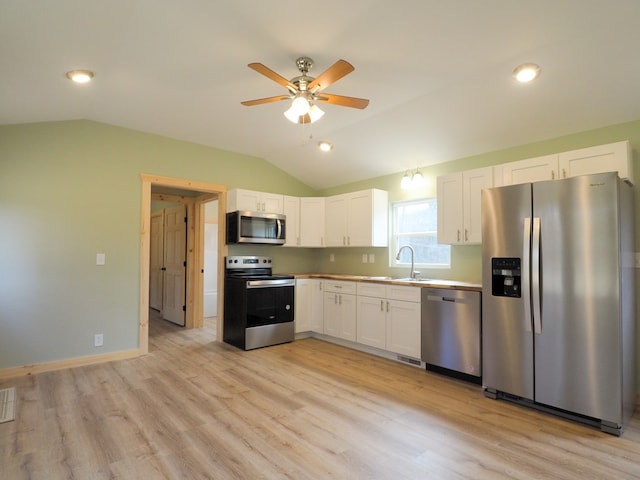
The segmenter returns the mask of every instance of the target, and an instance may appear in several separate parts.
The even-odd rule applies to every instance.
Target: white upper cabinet
[[[496,176],[502,170],[502,182],[497,185],[511,185],[541,181],[546,180],[554,180],[560,178],[558,172],[558,154],[553,154],[544,156],[512,162],[497,166],[495,170]]]
[[[618,173],[619,177],[632,183],[633,176],[632,158],[629,141],[622,141],[614,143],[565,152],[559,154],[559,166],[561,177],[564,178],[588,174],[609,172],[614,171]]]
[[[299,236],[300,240],[298,245],[302,247],[323,247],[324,243],[325,233],[324,229],[325,225],[325,197],[302,197],[300,200],[300,231]]]
[[[286,217],[286,228],[285,247],[294,247],[300,245],[300,197],[288,196],[284,195],[283,198],[283,212]]]
[[[438,242],[444,244],[476,244],[481,242],[481,193],[482,189],[493,187],[493,171],[492,167],[487,167],[438,177],[437,181],[438,211]]]
[[[278,213],[282,214],[284,211],[284,195],[240,189],[235,189],[227,191],[227,213],[238,210],[243,211],[256,211],[268,213]]]
[[[374,189],[332,196],[325,199],[325,240],[326,246],[346,246],[383,247],[388,246],[388,193],[382,190]]]

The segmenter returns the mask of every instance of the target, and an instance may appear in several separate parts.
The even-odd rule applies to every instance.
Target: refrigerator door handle
[[[533,217],[533,230],[531,264],[532,271],[531,274],[533,305],[534,334],[542,334],[541,312],[540,269],[540,242],[541,232],[540,217]]]
[[[524,305],[524,312],[525,332],[532,332],[532,326],[530,288],[530,269],[531,247],[531,217],[524,217],[523,245],[522,266],[521,277],[521,285],[522,297]]]

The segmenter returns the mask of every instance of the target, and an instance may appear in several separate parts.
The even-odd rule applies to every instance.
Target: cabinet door
[[[481,243],[481,191],[486,188],[491,188],[493,185],[493,171],[492,167],[464,171],[462,176],[463,190],[463,241],[468,244]]]
[[[371,246],[372,242],[373,215],[372,194],[371,190],[356,192],[348,196],[346,232],[346,246]]]
[[[359,343],[382,349],[386,349],[386,308],[387,304],[385,299],[381,298],[358,296],[357,303],[356,341]]]
[[[462,243],[463,239],[462,233],[463,223],[463,194],[462,173],[449,174],[451,175],[439,176],[437,179],[437,223],[438,228],[437,235],[438,243],[445,244],[451,244]]]
[[[421,357],[421,304],[419,303],[389,300],[389,308],[386,325],[387,330],[386,341],[386,349],[392,352],[418,359]]]
[[[227,211],[234,211],[238,210],[243,211],[257,211],[271,213],[283,213],[283,195],[240,189],[234,189],[227,192]]]
[[[347,195],[337,195],[325,198],[325,242],[327,246],[346,246],[347,236]]]
[[[559,163],[560,173],[563,178],[596,173],[603,173],[612,171],[616,171],[621,179],[633,181],[633,174],[630,150],[630,145],[628,141],[614,143],[560,153],[559,156]]]
[[[260,199],[261,193],[254,191],[239,189],[235,189],[227,192],[227,211],[260,211],[261,201]]]
[[[503,165],[503,185],[509,185],[558,179],[558,154],[544,156],[508,163]]]
[[[311,279],[309,282],[311,286],[311,292],[310,327],[313,332],[324,333],[323,303],[323,299],[322,280],[316,279]]]
[[[300,199],[300,241],[299,245],[303,247],[320,247],[324,246],[325,227],[325,199],[322,197],[304,197]]]
[[[324,334],[336,337],[339,337],[341,329],[338,304],[338,298],[340,294],[331,292],[327,292],[325,291],[323,295],[323,313],[324,327],[323,325]]]
[[[284,246],[287,247],[294,247],[300,245],[300,200],[298,197],[288,196],[284,196],[283,199],[284,204],[283,207],[283,211],[286,217],[286,240]]]
[[[311,329],[312,285],[310,280],[306,279],[296,279],[295,296],[295,332],[305,332]]]
[[[276,194],[263,192],[260,199],[261,203],[261,211],[269,213],[283,213],[284,211],[283,205],[284,201],[283,200],[284,196],[280,194]]]
[[[340,321],[340,332],[339,337],[353,342],[356,342],[356,322],[357,324],[356,316],[357,308],[355,295],[351,295],[339,294],[338,302]]]

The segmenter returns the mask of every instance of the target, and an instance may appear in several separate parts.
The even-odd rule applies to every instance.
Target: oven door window
[[[247,301],[247,327],[252,327],[271,324],[289,322],[294,320],[294,286],[272,286],[274,287],[250,288],[246,289]]]

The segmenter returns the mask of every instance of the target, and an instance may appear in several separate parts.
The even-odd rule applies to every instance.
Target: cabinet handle
[[[469,241],[468,240],[468,229],[465,228],[465,242]]]
[[[342,297],[341,295],[337,296],[339,297],[339,305],[342,305]]]
[[[334,305],[337,305],[338,301],[337,297],[339,296],[336,294],[334,294]]]
[[[555,178],[555,172],[553,169],[551,172],[551,179],[554,180]]]
[[[382,300],[380,300],[380,311],[383,312],[384,310],[384,301]]]
[[[458,228],[457,233],[457,241],[460,242],[460,231]]]
[[[351,245],[350,244],[350,236],[347,236],[347,246]]]
[[[343,245],[346,246],[346,238],[347,237],[343,236]]]
[[[387,301],[386,304],[386,311],[388,314],[389,310],[389,301]]]
[[[562,172],[562,174],[563,178],[567,178],[566,171],[563,167]]]

